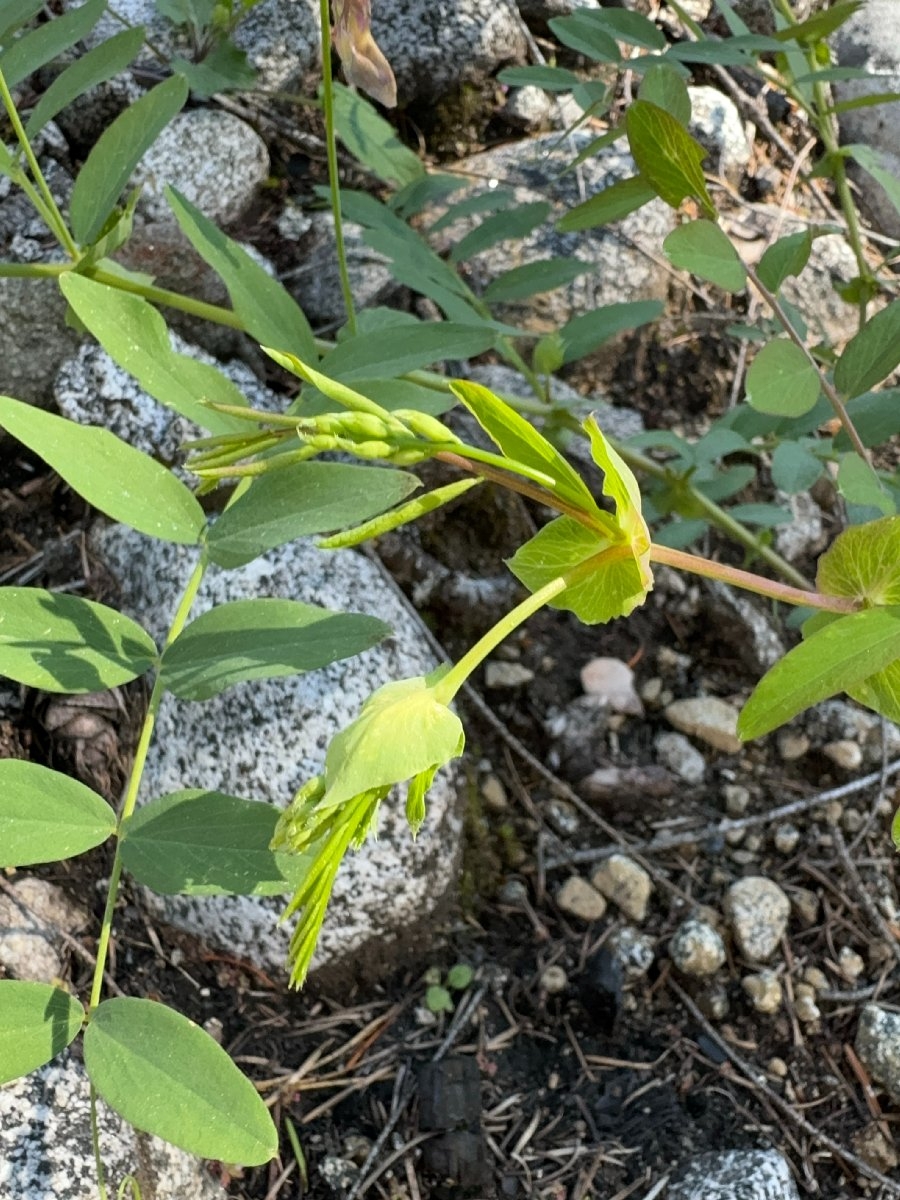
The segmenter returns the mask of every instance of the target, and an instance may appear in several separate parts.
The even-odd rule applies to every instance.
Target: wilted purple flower
[[[334,17],[333,42],[341,61],[347,81],[362,90],[387,107],[395,107],[397,102],[396,82],[390,65],[373,38],[371,31],[371,0],[332,0],[332,9]]]

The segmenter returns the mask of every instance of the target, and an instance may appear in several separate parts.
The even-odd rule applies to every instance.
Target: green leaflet
[[[28,587],[0,587],[0,673],[25,685],[46,691],[76,694],[100,691],[130,681],[143,673],[157,662],[157,648],[147,633],[131,619],[106,606],[77,597]]]
[[[388,636],[391,628],[373,616],[337,612],[287,599],[266,598],[241,600],[221,604],[194,619],[164,651],[161,662],[161,678],[166,688],[184,700],[205,700],[242,681],[282,677],[312,670],[362,652]]]
[[[674,266],[686,269],[699,277],[707,280],[732,293],[742,291],[746,284],[746,271],[731,242],[718,225],[708,219],[686,222],[671,232],[663,241],[663,250]]]
[[[77,176],[71,197],[69,208],[72,232],[76,240],[84,247],[91,244],[108,218],[142,156],[176,114],[180,111],[188,97],[188,85],[182,77],[173,76],[158,85],[126,109],[104,130]]]
[[[761,258],[757,269],[760,280],[772,293],[776,293],[788,277],[797,276],[804,270],[810,256],[813,240],[809,229],[782,237],[769,246]]]
[[[76,856],[102,843],[116,831],[115,813],[103,798],[76,780],[38,764],[14,759],[2,759],[0,763],[0,867],[14,867],[61,860]]]
[[[86,1014],[80,1002],[61,989],[46,984],[3,979],[0,983],[0,1011],[3,1017],[0,1027],[0,1084],[25,1076],[53,1059],[75,1039],[81,1029]]]
[[[850,340],[837,362],[834,373],[834,383],[845,396],[854,397],[869,390],[876,384],[884,380],[900,363],[900,300],[894,300],[885,308],[870,318],[859,332]]]
[[[352,155],[384,183],[395,189],[408,185],[425,176],[425,168],[417,155],[400,141],[394,129],[361,94],[336,82],[333,86],[334,104],[334,117],[337,134]]]
[[[88,502],[114,520],[120,521],[143,533],[163,540],[192,545],[198,543],[206,522],[205,514],[190,490],[172,472],[103,428],[81,425],[10,398],[0,396],[0,426],[37,453]]]
[[[666,203],[676,209],[688,195],[697,199],[706,215],[715,220],[716,210],[706,186],[701,164],[706,156],[706,151],[669,112],[646,100],[638,99],[627,109],[626,128],[632,154],[644,179]]]
[[[820,382],[817,370],[800,348],[785,338],[778,338],[766,344],[756,355],[747,373],[746,388],[748,403],[757,411],[785,417],[799,417],[813,409],[819,397]]]
[[[272,805],[215,792],[190,789],[159,797],[142,806],[125,826],[121,847],[123,865],[137,880],[161,894],[218,895],[222,894],[273,895],[291,891],[299,882],[307,864],[298,855],[272,852],[270,846],[280,814]]]
[[[815,630],[808,639],[792,650],[764,676],[742,711],[738,724],[739,735],[746,740],[761,736],[780,726],[805,709],[842,691],[847,691],[900,660],[900,607],[868,609],[840,617]]]
[[[3,73],[7,86],[11,89],[86,36],[101,17],[106,6],[106,0],[88,0],[82,7],[67,12],[22,35],[0,54],[0,69]]]
[[[656,197],[656,191],[640,176],[618,181],[573,208],[557,222],[557,228],[563,232],[574,232],[592,228],[615,222],[642,207]]]
[[[278,1133],[259,1094],[226,1053],[202,1028],[164,1004],[145,999],[119,997],[103,1001],[94,1011],[84,1037],[85,1067],[100,1096],[135,1128],[155,1135],[195,1155],[253,1166],[269,1161],[277,1151]]]
[[[855,598],[870,606],[900,606],[900,516],[889,516],[863,525],[849,527],[838,536],[830,547],[819,559],[816,582],[818,590],[826,594]]]

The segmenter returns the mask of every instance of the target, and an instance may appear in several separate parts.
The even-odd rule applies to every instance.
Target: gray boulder
[[[168,695],[162,704],[141,793],[144,800],[184,788],[208,788],[284,806],[298,787],[321,770],[329,740],[355,717],[366,697],[386,681],[424,674],[436,665],[414,617],[371,561],[351,551],[321,552],[309,542],[295,542],[232,572],[209,571],[195,606],[196,614],[224,601],[264,596],[291,598],[327,607],[376,614],[392,625],[394,636],[362,655],[298,677],[243,684],[203,704],[182,702]],[[402,803],[395,795],[383,804],[378,839],[348,857],[338,879],[313,969],[379,974],[401,954],[424,944],[425,933],[455,885],[461,818],[460,802],[451,777],[445,773],[436,780],[428,799],[429,817],[415,842],[409,834]],[[146,539],[122,526],[96,529],[90,546],[121,581],[123,607],[160,642],[195,561],[196,551]],[[290,930],[277,924],[283,898],[228,897],[147,897],[157,916],[273,973],[283,968]]]
[[[833,44],[840,66],[861,68],[869,74],[867,78],[842,81],[832,85],[836,101],[847,101],[874,94],[900,91],[900,8],[895,0],[869,0],[834,35]],[[881,155],[881,166],[900,181],[900,100],[888,103],[853,109],[841,113],[839,117],[841,140],[845,143],[863,143]],[[869,176],[850,164],[860,183],[860,198],[874,222],[890,237],[900,238],[900,213],[883,188]]]
[[[0,1087],[0,1194],[6,1200],[89,1200],[97,1195],[95,1159],[92,1146],[88,1079],[81,1065],[66,1052],[32,1075]],[[155,1138],[136,1132],[101,1101],[99,1105],[100,1147],[112,1196],[125,1176],[131,1174],[138,1178],[143,1197],[161,1200],[224,1200],[225,1192],[209,1175],[201,1161]]]
[[[775,1150],[735,1151],[702,1154],[685,1167],[680,1176],[670,1184],[666,1193],[667,1200],[799,1200],[799,1194],[787,1160]]]

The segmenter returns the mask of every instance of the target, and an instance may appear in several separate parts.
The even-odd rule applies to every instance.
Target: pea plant
[[[37,454],[98,511],[149,536],[194,548],[195,565],[162,645],[114,607],[33,587],[0,587],[0,673],[30,688],[81,695],[147,677],[150,694],[129,780],[118,812],[92,789],[34,762],[0,760],[0,866],[14,868],[69,858],[110,842],[112,862],[90,994],[82,999],[47,984],[0,980],[0,1083],[29,1074],[82,1036],[92,1098],[99,1195],[109,1194],[96,1133],[98,1096],[135,1126],[201,1156],[254,1165],[277,1153],[277,1129],[253,1085],[208,1035],[169,1006],[138,997],[104,997],[104,979],[122,875],[164,894],[291,894],[290,980],[299,986],[307,975],[337,871],[346,853],[365,842],[396,785],[405,785],[408,825],[420,829],[435,772],[462,754],[466,734],[452,704],[463,684],[502,640],[544,606],[567,610],[589,625],[629,616],[649,596],[657,564],[711,578],[804,610],[803,640],[764,676],[740,715],[741,737],[759,738],[819,701],[842,691],[892,720],[900,719],[900,480],[871,451],[898,430],[896,390],[883,386],[900,364],[900,309],[890,274],[867,247],[845,171],[850,156],[900,201],[900,185],[867,148],[838,146],[827,39],[858,6],[850,0],[802,23],[778,0],[773,37],[754,35],[721,3],[731,36],[715,41],[681,13],[689,37],[671,44],[650,20],[621,9],[586,10],[551,22],[553,33],[591,68],[515,68],[506,79],[571,91],[585,116],[605,115],[609,131],[580,149],[581,158],[624,138],[636,173],[554,218],[564,232],[593,228],[660,198],[680,215],[662,250],[672,264],[738,299],[753,291],[764,306],[743,402],[697,443],[656,435],[622,445],[605,436],[602,416],[553,402],[549,378],[619,332],[656,319],[658,303],[608,305],[539,338],[507,320],[502,304],[567,284],[585,265],[566,258],[534,261],[497,277],[480,295],[458,272],[466,257],[550,218],[550,205],[490,208],[477,195],[451,201],[461,182],[447,172],[428,172],[364,98],[332,81],[330,13],[322,0],[322,108],[329,152],[329,190],[348,322],[334,342],[315,337],[303,310],[275,278],[173,187],[166,198],[184,235],[227,286],[230,308],[164,289],[114,260],[131,233],[137,199],[127,184],[146,147],[205,83],[181,65],[112,122],[81,165],[65,213],[49,187],[34,147],[36,137],[66,105],[127,68],[141,50],[143,29],[125,29],[67,65],[27,110],[12,95],[21,81],[79,45],[106,10],[98,0],[36,25],[42,2],[0,0],[0,96],[15,144],[0,147],[0,169],[27,197],[59,244],[48,262],[0,263],[0,275],[56,279],[72,315],[151,396],[206,431],[192,446],[191,468],[214,503],[219,480],[238,482],[213,520],[179,477],[103,428],[86,427],[0,396],[0,427]],[[200,703],[239,682],[312,670],[370,647],[391,631],[376,618],[277,599],[242,600],[190,615],[206,571],[235,569],[299,536],[319,536],[324,549],[351,546],[414,520],[487,482],[505,487],[556,513],[507,563],[528,594],[454,664],[380,688],[328,748],[322,773],[306,783],[281,816],[264,804],[214,791],[185,790],[137,802],[163,694]],[[823,147],[816,173],[831,179],[860,272],[850,285],[859,327],[844,348],[815,344],[781,289],[806,265],[818,227],[774,241],[755,270],[742,261],[725,231],[699,145],[689,133],[688,69],[696,63],[746,67],[783,89],[807,116]],[[730,456],[766,463],[800,488],[831,472],[853,519],[820,560],[813,586],[727,503],[748,481]],[[179,310],[247,333],[301,387],[279,415],[255,411],[225,374],[171,348],[164,310]],[[369,244],[387,257],[398,280],[435,302],[444,319],[426,322],[389,309],[356,312],[341,231],[345,216],[362,224]],[[348,80],[388,104],[397,96],[389,66],[370,35],[368,0],[334,0],[334,40]],[[474,382],[448,379],[430,368],[490,351],[519,371],[532,396],[500,396]],[[243,5],[160,0],[160,9],[178,22],[230,36]],[[777,578],[698,555],[685,548],[711,524],[733,539]],[[381,198],[340,189],[337,138],[385,183]],[[462,215],[478,220],[447,261],[420,227],[437,204],[430,232]],[[466,443],[439,418],[455,403],[468,409],[494,448]],[[622,112],[592,66],[627,68],[640,85]],[[584,479],[559,447],[574,431],[587,438],[598,477]],[[459,476],[423,494],[412,468],[430,459],[442,462]],[[318,460],[337,450],[361,462]]]

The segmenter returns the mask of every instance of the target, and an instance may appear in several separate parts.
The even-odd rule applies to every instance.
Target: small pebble
[[[821,1019],[821,1012],[816,1003],[816,991],[809,983],[798,983],[794,988],[794,1008],[798,1020],[806,1024],[814,1023]]]
[[[368,1157],[373,1145],[371,1139],[360,1134],[349,1134],[343,1140],[342,1148],[344,1157],[361,1167]]]
[[[839,952],[838,957],[838,964],[843,977],[849,984],[855,984],[865,969],[865,963],[862,957],[849,946],[843,946]]]
[[[669,944],[669,952],[674,964],[683,974],[695,977],[707,977],[714,974],[725,962],[726,955],[724,943],[720,935],[712,926],[697,918],[689,918],[676,929]]]
[[[813,988],[815,992],[825,991],[829,989],[829,982],[827,977],[821,969],[816,967],[807,967],[803,972],[802,976],[803,982]]]
[[[842,824],[844,831],[852,836],[859,832],[863,825],[865,819],[862,813],[857,809],[853,808],[849,808],[843,813]]]
[[[586,922],[598,920],[604,915],[607,905],[606,899],[589,883],[579,876],[573,876],[566,880],[556,893],[556,903],[563,912]]]
[[[823,748],[823,753],[841,769],[849,772],[857,770],[863,765],[863,751],[857,742],[846,739],[840,739],[827,743]]]
[[[755,1010],[764,1014],[772,1014],[780,1008],[783,998],[782,986],[778,977],[772,971],[764,971],[757,974],[746,976],[742,981],[742,986],[752,1003]]]
[[[564,800],[554,797],[546,803],[545,812],[548,822],[562,837],[574,837],[580,830],[580,819],[573,806]]]
[[[745,850],[750,854],[756,855],[760,852],[763,846],[763,839],[760,834],[751,832],[747,836],[744,843]]]
[[[788,1073],[788,1066],[782,1058],[776,1056],[770,1059],[767,1065],[767,1072],[774,1077],[780,1079],[784,1079]]]
[[[687,783],[695,785],[703,782],[706,772],[706,763],[702,755],[682,733],[665,732],[658,735],[654,740],[654,747],[659,763],[670,770]]]
[[[738,754],[743,746],[737,735],[738,711],[731,705],[715,696],[701,696],[678,700],[668,705],[665,710],[666,719],[679,731],[695,737],[716,749],[728,754]]]
[[[639,716],[643,714],[643,704],[635,689],[633,671],[626,663],[614,658],[596,657],[585,664],[580,673],[581,682],[584,692],[617,713]]]
[[[640,695],[645,704],[651,705],[655,705],[658,701],[663,688],[663,680],[658,676],[654,676],[645,682],[640,690]]]
[[[636,979],[645,975],[652,965],[655,954],[655,940],[630,926],[625,926],[610,939],[610,948],[615,960],[619,963],[626,979]]]
[[[698,1006],[705,1015],[712,1020],[723,1020],[729,1013],[730,1004],[727,990],[724,984],[718,981],[714,981],[697,996]]]
[[[791,907],[803,927],[807,929],[815,925],[819,919],[820,905],[819,898],[815,892],[805,888],[793,888],[791,894]]]
[[[497,899],[502,904],[517,907],[521,907],[528,898],[528,888],[521,880],[513,878],[505,881],[497,892]]]
[[[841,822],[843,814],[843,806],[839,800],[832,800],[825,806],[824,813],[824,818],[828,824],[837,824]]]
[[[743,828],[727,830],[724,836],[727,844],[732,847],[737,847],[744,841],[747,831]]]
[[[630,919],[638,923],[645,921],[653,884],[646,870],[624,854],[614,854],[601,863],[593,873],[591,879],[592,886],[610,900]]]
[[[787,730],[779,734],[777,741],[779,755],[784,762],[793,762],[803,757],[810,749],[810,739],[804,734]]]
[[[860,1018],[855,1041],[855,1049],[861,1061],[873,1078],[882,1085],[895,1103],[900,1103],[900,1014],[870,1003],[863,1008]]]
[[[481,785],[481,794],[486,808],[491,812],[498,814],[508,812],[509,806],[506,791],[500,779],[495,774],[490,774],[483,781]]]
[[[883,1174],[889,1174],[896,1169],[900,1161],[895,1145],[887,1138],[877,1122],[873,1122],[857,1132],[850,1139],[856,1153],[867,1163]]]
[[[743,816],[746,812],[750,802],[751,796],[749,789],[742,785],[734,784],[727,784],[723,789],[723,794],[727,814],[735,818]]]
[[[557,965],[551,965],[544,970],[540,978],[541,987],[548,995],[557,995],[563,992],[568,984],[568,977],[564,969]]]
[[[774,847],[780,854],[790,855],[795,851],[799,843],[801,835],[799,829],[791,823],[783,823],[776,828],[773,838]]]
[[[741,953],[752,962],[766,962],[774,955],[785,932],[790,911],[790,902],[781,888],[774,882],[762,876],[749,876],[735,882],[726,893],[725,911]]]
[[[491,660],[485,667],[485,687],[494,690],[520,688],[534,679],[534,672],[520,663]]]

